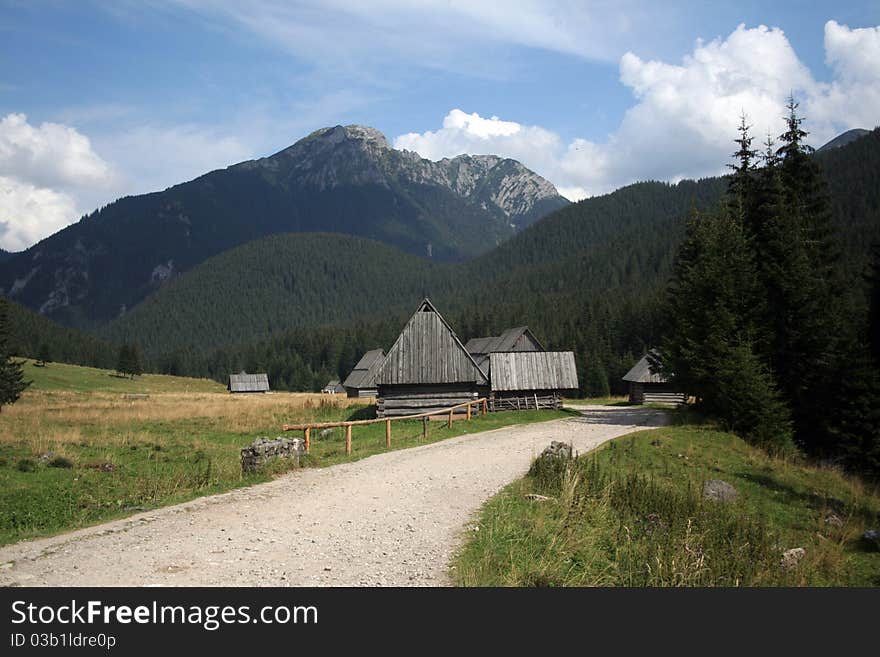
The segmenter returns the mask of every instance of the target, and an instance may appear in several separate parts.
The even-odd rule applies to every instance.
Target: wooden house
[[[675,404],[683,404],[687,402],[688,395],[661,373],[653,371],[650,356],[657,357],[657,353],[653,351],[645,355],[623,378],[629,385],[629,402],[636,404],[654,403]]]
[[[489,381],[487,375],[477,364],[449,325],[427,297],[420,304],[385,357],[376,374],[376,382],[378,391],[377,412],[378,417],[399,416],[444,409],[477,398],[488,393]]]
[[[546,351],[542,344],[526,326],[507,329],[500,336],[480,338],[473,338],[467,342],[466,347],[468,352],[482,369],[488,373],[489,361],[489,354],[496,352]]]
[[[345,394],[346,390],[345,389],[338,380],[335,379],[328,382],[328,383],[321,391],[322,394],[329,394],[333,395],[338,394]]]
[[[548,408],[556,409],[561,408],[562,402],[561,395],[566,392],[573,392],[579,388],[574,352],[520,351],[511,352],[494,352],[489,354],[490,390],[489,406],[492,411],[509,410],[524,410]]]
[[[248,374],[243,371],[241,373],[229,375],[229,380],[227,388],[230,393],[265,393],[270,391],[267,373]]]
[[[376,376],[385,356],[383,349],[375,349],[365,353],[344,382],[343,385],[349,397],[360,398],[368,398],[377,396]]]

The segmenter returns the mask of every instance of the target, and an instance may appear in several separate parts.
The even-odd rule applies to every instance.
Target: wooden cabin
[[[672,404],[683,404],[687,402],[688,395],[670,381],[661,373],[653,371],[650,356],[657,357],[657,353],[653,351],[645,355],[623,378],[629,385],[629,402],[635,404],[655,403]]]
[[[429,300],[425,297],[385,357],[376,375],[378,395],[377,404],[377,417],[388,417],[440,410],[486,395],[489,387],[489,380],[485,372],[479,367],[450,326]]]
[[[344,382],[343,385],[349,397],[358,398],[376,398],[378,393],[376,382],[376,375],[384,359],[385,355],[383,349],[375,349],[365,353]]]
[[[230,374],[227,388],[230,393],[265,393],[270,391],[267,373],[247,374],[243,371],[237,374]]]
[[[560,409],[562,405],[562,394],[578,390],[578,379],[574,355],[572,351],[560,352],[533,351],[497,352],[489,354],[491,390],[489,403],[491,411],[514,410]]]
[[[328,382],[328,383],[321,391],[322,394],[329,394],[333,395],[338,394],[345,394],[346,390],[345,389],[338,380],[335,379]]]
[[[468,352],[482,369],[488,373],[489,361],[489,354],[496,352],[545,351],[544,347],[527,326],[508,329],[499,336],[480,338],[473,338],[467,342],[466,347]]]

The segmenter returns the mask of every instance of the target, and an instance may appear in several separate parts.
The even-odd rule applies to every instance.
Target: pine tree
[[[116,371],[123,376],[129,375],[133,369],[133,359],[130,345],[127,343],[123,343],[120,348],[116,367]]]
[[[828,412],[842,391],[841,375],[851,337],[847,332],[843,302],[847,295],[840,278],[840,252],[833,233],[828,193],[809,147],[802,142],[808,133],[802,129],[803,118],[797,115],[798,104],[791,98],[788,104],[787,130],[780,136],[781,146],[777,149],[778,165],[768,166],[762,191],[770,196],[759,203],[764,210],[758,235],[758,256],[764,264],[763,284],[767,292],[767,322],[770,329],[770,362],[783,396],[791,407],[797,440],[808,450],[816,453],[834,451],[832,420],[834,413]]]
[[[40,366],[44,366],[48,364],[52,360],[51,353],[49,345],[45,342],[43,342],[40,347],[38,351],[37,358],[37,362]]]
[[[764,312],[760,283],[748,232],[726,204],[714,214],[695,215],[688,223],[686,238],[679,251],[666,307],[666,331],[661,350],[663,371],[681,387],[696,396],[703,410],[721,420],[726,427],[739,433],[752,442],[778,450],[785,450],[791,442],[789,410],[779,397],[771,374],[760,357],[756,345],[757,325]]]
[[[585,392],[587,397],[598,397],[602,398],[609,397],[611,392],[607,373],[600,359],[595,357],[589,359],[588,365],[586,371]]]
[[[136,376],[140,376],[143,372],[143,366],[141,352],[137,343],[132,343],[129,347],[129,373],[132,379]]]
[[[15,403],[23,392],[32,382],[25,380],[21,362],[14,360],[10,351],[10,327],[8,315],[8,306],[5,298],[0,297],[0,413],[3,406]]]
[[[873,248],[873,258],[871,275],[869,279],[870,291],[868,329],[868,341],[874,365],[880,370],[880,241]]]

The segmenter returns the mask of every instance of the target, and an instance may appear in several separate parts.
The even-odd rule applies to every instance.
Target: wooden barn
[[[561,395],[565,392],[572,392],[578,390],[578,380],[574,356],[574,352],[514,351],[489,353],[491,390],[489,403],[491,411],[512,410],[535,410],[544,408],[557,409],[562,407]]]
[[[322,394],[329,394],[333,395],[338,394],[345,394],[345,389],[339,381],[335,379],[328,382],[328,383],[321,391]]]
[[[489,361],[489,354],[496,352],[546,351],[541,343],[526,326],[507,329],[500,336],[480,338],[474,338],[468,341],[466,345],[467,350],[481,368],[488,373]]]
[[[427,297],[418,307],[385,357],[376,375],[378,393],[377,408],[378,417],[398,416],[439,410],[474,399],[488,392],[489,381],[487,375],[477,364],[449,325]]]
[[[360,398],[366,398],[377,397],[376,376],[385,356],[383,349],[375,349],[365,353],[344,382],[343,385],[349,397]]]
[[[652,372],[650,358],[652,356],[657,357],[656,352],[648,352],[623,378],[629,385],[629,402],[636,404],[654,403],[675,404],[683,404],[687,402],[687,394],[679,389],[675,384],[669,382],[663,374]]]
[[[265,393],[270,391],[267,373],[246,374],[243,370],[241,373],[229,375],[229,380],[227,388],[230,393]]]

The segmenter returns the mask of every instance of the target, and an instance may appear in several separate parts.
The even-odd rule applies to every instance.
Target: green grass
[[[283,393],[253,396],[204,393],[169,393],[170,377],[147,377],[139,391],[150,391],[148,399],[131,400],[117,393],[119,383],[87,368],[50,365],[46,370],[58,369],[57,388],[44,378],[40,390],[29,390],[17,404],[5,407],[0,415],[0,544],[62,532],[134,513],[268,480],[291,466],[289,461],[279,461],[254,474],[241,475],[240,450],[258,436],[278,436],[283,423],[332,421],[372,417],[374,408],[317,395]],[[567,417],[566,411],[503,412],[456,423],[450,431],[442,422],[430,422],[428,439],[421,438],[421,422],[394,422],[392,449],[399,449],[509,425]],[[344,431],[337,429],[323,437],[313,430],[311,455],[302,464],[307,467],[320,467],[358,459],[386,451],[384,424],[353,427],[353,454],[345,455]],[[299,432],[288,432],[289,437],[301,436]],[[98,391],[83,392],[100,384]]]
[[[880,525],[880,496],[864,484],[832,470],[771,458],[731,435],[697,426],[663,428],[622,437],[558,470],[537,468],[488,502],[455,562],[454,575],[457,584],[475,586],[768,586],[806,585],[865,586],[880,585],[880,551],[860,539],[865,530]],[[733,504],[702,500],[703,482],[717,478],[736,486],[740,496]],[[782,551],[798,547],[806,549],[804,559],[793,570],[780,567]],[[526,498],[530,492],[551,497],[543,503]],[[833,514],[844,522],[839,528],[825,521]]]
[[[626,396],[612,396],[610,397],[601,397],[589,398],[569,399],[567,398],[563,400],[566,405],[592,405],[615,406],[631,406],[634,404],[631,404]]]
[[[122,377],[111,371],[60,363],[49,363],[44,366],[38,366],[31,360],[25,360],[24,371],[25,379],[31,381],[33,390],[87,392],[128,393],[135,394],[197,392],[221,392],[225,390],[224,386],[212,380],[151,374],[144,374],[131,379]]]

